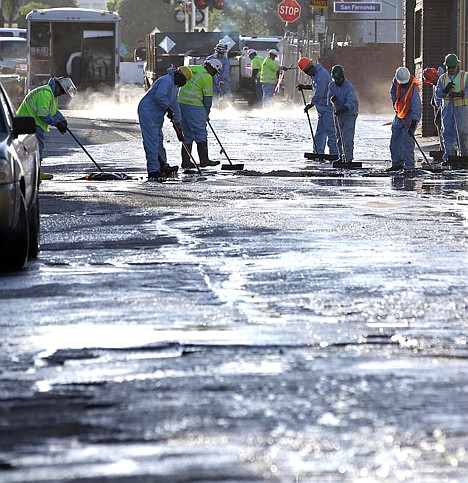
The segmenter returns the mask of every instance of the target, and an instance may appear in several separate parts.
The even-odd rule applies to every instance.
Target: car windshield
[[[0,53],[3,58],[11,58],[26,59],[27,55],[27,41],[11,41],[8,40],[0,42]]]

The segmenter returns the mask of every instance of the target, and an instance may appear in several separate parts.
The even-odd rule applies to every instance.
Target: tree
[[[262,0],[255,2],[251,0],[238,0],[235,2],[225,1],[225,6],[223,11],[215,11],[209,19],[214,21],[210,26],[210,30],[216,27],[222,30],[237,30],[243,35],[282,35],[284,32],[284,24],[277,14],[279,0]]]
[[[162,0],[118,0],[118,12],[121,18],[122,34],[122,42],[129,47],[133,46],[138,39],[144,39],[147,34],[157,28],[161,31],[170,32],[184,31],[184,24],[176,20],[176,11],[174,6],[162,2]]]
[[[106,9],[110,11],[118,12],[120,8],[120,4],[122,3],[122,0],[108,0],[106,5]]]
[[[19,8],[19,10],[18,15],[16,19],[19,28],[26,28],[27,24],[26,21],[26,17],[29,12],[36,9],[40,9],[49,8],[44,4],[39,2],[33,1],[34,2],[30,2],[23,6]]]
[[[11,26],[13,22],[22,3],[22,1],[20,0],[3,0],[3,9],[6,15],[7,15],[8,25]]]
[[[77,7],[77,0],[54,0],[34,1],[29,2],[24,5],[24,0],[4,0],[4,6],[7,1],[23,5],[18,8],[14,15],[13,19],[18,23],[18,27],[22,28],[26,28],[26,17],[29,12],[36,9],[54,8],[61,7]],[[10,25],[13,20],[9,20]]]

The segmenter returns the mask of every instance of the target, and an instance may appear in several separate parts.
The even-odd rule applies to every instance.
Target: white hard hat
[[[54,79],[58,82],[66,94],[73,98],[77,95],[77,91],[76,87],[70,77],[58,77]]]
[[[402,66],[397,69],[395,73],[395,77],[398,83],[401,84],[405,84],[409,82],[411,78],[411,74],[407,68]]]
[[[247,51],[247,55],[249,56],[253,54],[257,54],[256,50],[254,49],[250,49]]]
[[[279,52],[275,49],[269,49],[268,52],[268,54],[272,54],[276,56],[279,56]]]
[[[226,52],[227,50],[227,46],[226,44],[218,43],[215,47],[215,51],[222,53]]]
[[[205,61],[204,66],[205,68],[207,65],[211,65],[218,75],[221,73],[223,65],[222,64],[220,60],[216,59],[210,59]]]

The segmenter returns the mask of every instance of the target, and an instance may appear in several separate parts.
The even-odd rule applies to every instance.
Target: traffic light
[[[223,10],[224,6],[224,0],[213,0],[213,8],[220,10]]]
[[[198,10],[202,10],[210,6],[210,0],[195,0],[195,5]]]

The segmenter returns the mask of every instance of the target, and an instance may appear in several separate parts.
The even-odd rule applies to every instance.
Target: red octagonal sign
[[[278,14],[281,19],[285,22],[293,22],[297,20],[300,16],[301,12],[301,7],[296,0],[283,0],[278,6]]]

